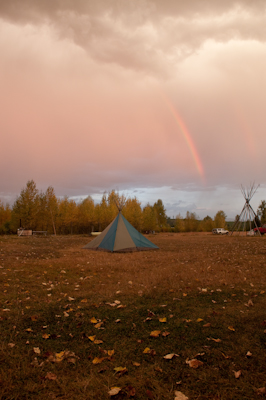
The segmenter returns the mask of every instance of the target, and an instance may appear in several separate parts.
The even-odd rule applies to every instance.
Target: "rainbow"
[[[203,166],[197,150],[190,134],[184,122],[179,114],[175,108],[168,99],[164,98],[164,99],[174,118],[178,125],[191,153],[194,163],[203,183],[205,183],[205,176]]]

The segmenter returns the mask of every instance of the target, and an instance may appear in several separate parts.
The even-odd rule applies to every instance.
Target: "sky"
[[[240,212],[245,203],[239,186],[260,185],[250,204],[256,209],[266,197],[265,161],[266,69],[266,4],[264,0],[185,0],[44,0],[0,0],[0,7],[0,201],[12,204],[28,181],[34,179],[38,189],[44,191],[52,185],[57,196],[68,196],[78,200],[90,195],[97,203],[104,192],[114,190],[129,197],[136,196],[143,206],[162,200],[168,216],[185,215],[186,211],[194,212],[201,218],[214,215],[222,209],[230,219]]]

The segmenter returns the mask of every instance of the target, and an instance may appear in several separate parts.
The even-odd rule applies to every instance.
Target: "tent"
[[[260,230],[259,232],[258,226],[260,226],[260,221],[258,217],[250,204],[250,201],[253,196],[256,192],[259,186],[255,187],[255,183],[253,183],[250,187],[249,189],[245,189],[241,184],[241,189],[243,196],[245,199],[245,203],[243,208],[240,214],[236,219],[231,231],[231,236],[235,232],[236,232],[240,233],[240,229],[241,230],[245,232],[249,225],[249,230],[253,229],[251,223],[253,222],[254,225],[257,229],[258,234],[261,235]]]
[[[87,249],[100,250],[114,252],[125,252],[146,250],[153,249],[157,249],[159,248],[146,238],[133,227],[125,218],[119,210],[118,215],[108,227],[98,236],[82,248]]]

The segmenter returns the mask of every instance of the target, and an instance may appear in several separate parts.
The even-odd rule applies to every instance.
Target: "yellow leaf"
[[[159,336],[161,332],[160,330],[154,330],[156,331],[152,331],[150,334],[151,337],[155,337],[155,338],[159,337]]]
[[[120,367],[122,366],[118,367],[115,367],[114,369],[115,373],[124,373],[128,370],[127,369],[126,367]]]
[[[103,322],[100,322],[96,324],[93,326],[98,329],[103,325]]]
[[[105,358],[104,357],[100,358],[96,357],[97,358],[93,358],[95,359],[91,362],[94,364],[98,364],[102,362]]]
[[[92,336],[87,337],[93,342],[94,342],[96,336],[94,336],[96,335]]]
[[[81,302],[83,303],[87,303],[88,300],[86,299],[82,299]]]
[[[104,342],[101,340],[96,340],[98,339],[94,340],[95,345],[96,344],[100,344]]]
[[[235,330],[232,326],[229,326],[228,329],[232,331],[236,331]]]
[[[161,318],[159,318],[159,322],[165,323],[166,321],[167,323],[167,318],[165,317]]]
[[[119,387],[111,387],[111,390],[107,393],[111,396],[113,396],[118,394],[121,390],[121,388]]]
[[[34,331],[30,328],[26,328],[28,329],[26,329],[24,330],[28,332],[32,332]]]
[[[96,323],[98,322],[95,317],[91,318],[90,322],[94,324],[98,324]]]
[[[64,351],[63,351],[59,353],[55,353],[55,356],[54,361],[59,362],[60,362],[64,359],[65,353]]]
[[[145,354],[146,354],[150,353],[151,349],[148,347],[146,347],[143,352]]]
[[[108,350],[107,354],[108,354],[109,357],[113,356],[115,351],[113,350]]]
[[[198,318],[197,321],[198,322],[200,322],[204,320],[202,318]]]
[[[42,335],[43,339],[48,339],[50,336],[50,334],[46,334],[46,333]]]

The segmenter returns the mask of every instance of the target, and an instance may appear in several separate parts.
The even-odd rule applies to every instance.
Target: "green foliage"
[[[153,205],[154,210],[156,219],[156,226],[157,230],[161,230],[167,226],[167,221],[166,212],[165,208],[161,199],[157,199],[159,200]]]
[[[266,202],[264,199],[260,204],[258,208],[257,213],[260,219],[262,224],[265,224],[266,222]]]

